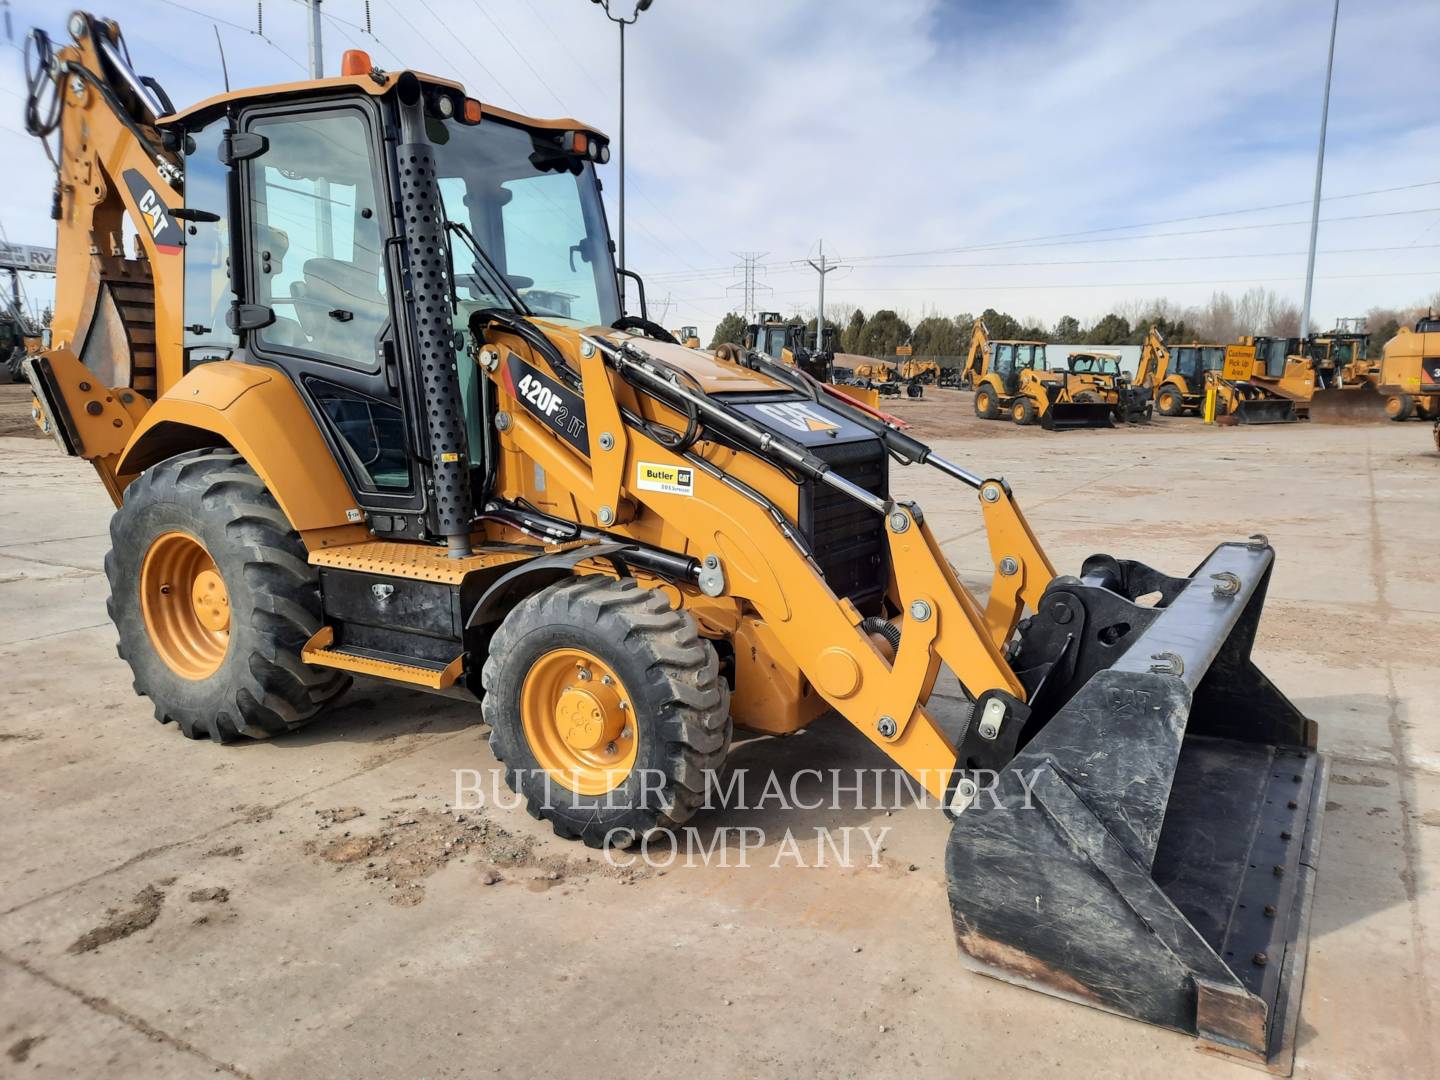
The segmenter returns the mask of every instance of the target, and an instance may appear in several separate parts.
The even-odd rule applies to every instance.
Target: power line
[[[1294,281],[1294,274],[1280,277],[1263,277],[1168,281],[1098,282],[1070,282],[1039,284],[990,284],[955,286],[925,286],[874,288],[855,287],[832,290],[837,292],[890,293],[963,292],[1023,290],[1027,291],[1046,290],[1121,288],[1156,288],[1210,285],[1243,285]],[[1349,280],[1440,276],[1440,269],[1429,270],[1316,276],[1318,280]],[[789,298],[805,298],[808,293],[797,291],[787,292],[775,296]],[[692,298],[695,302],[725,300],[726,296]]]
[[[219,23],[259,38],[281,55],[294,64],[303,72],[309,72],[307,67],[264,33],[262,28],[252,28],[172,0],[157,0],[157,2],[182,10],[215,23]],[[257,5],[257,14],[261,9]]]
[[[472,4],[476,9],[495,29],[505,43],[525,65],[560,107],[562,112],[568,113],[569,111],[563,102],[525,54],[518,48],[495,19],[479,5],[478,0],[471,0]]]
[[[1050,234],[963,246],[894,253],[853,256],[851,262],[886,260],[890,259],[1000,249],[1017,246],[1045,246],[1040,241],[1063,240],[1092,235],[1245,214],[1308,204],[1308,200],[1262,205],[1196,215],[1072,232]],[[1330,202],[1417,189],[1440,185],[1438,179],[1323,197],[1322,201]],[[1195,230],[1112,238],[1099,242],[1109,242],[1181,235],[1199,235],[1212,230]],[[1218,231],[1237,231],[1294,224],[1287,222],[1227,227]],[[659,271],[646,276],[655,279],[682,276],[684,271]],[[729,267],[716,266],[705,269],[705,273],[723,274],[729,272]],[[804,259],[792,259],[783,264],[774,264],[804,268]],[[1369,215],[1356,215],[1323,220],[1358,220]],[[1431,212],[1427,211],[1403,211],[1399,213]]]

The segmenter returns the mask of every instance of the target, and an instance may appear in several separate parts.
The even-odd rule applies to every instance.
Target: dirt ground
[[[0,437],[10,436],[43,438],[42,433],[36,428],[31,411],[32,396],[27,384],[0,383]]]
[[[1252,1070],[1195,1052],[1192,1040],[967,973],[957,960],[943,887],[944,818],[935,810],[711,811],[696,821],[703,831],[782,822],[800,836],[819,826],[884,829],[877,865],[775,865],[775,841],[750,852],[748,864],[616,868],[586,848],[561,841],[506,800],[457,809],[455,769],[471,769],[487,792],[494,768],[477,706],[374,686],[356,688],[325,718],[292,737],[229,747],[187,742],[134,695],[104,608],[108,505],[87,466],[63,458],[48,441],[0,437],[0,696],[0,1075],[193,1077],[590,1076],[1256,1076]],[[1297,1076],[1432,1077],[1439,1053],[1440,679],[1433,655],[1440,642],[1440,463],[1426,426],[1208,428],[1191,419],[1141,429],[1054,434],[974,421],[966,394],[932,391],[924,401],[894,404],[944,455],[976,472],[1007,477],[1061,573],[1099,549],[1186,573],[1219,541],[1266,532],[1279,556],[1255,656],[1262,669],[1316,722],[1333,766],[1298,1041]],[[886,768],[885,760],[839,719],[787,740],[740,739],[732,759],[789,778],[805,768]],[[911,469],[894,476],[895,491],[917,496],[963,579],[982,591],[990,572],[973,494]]]

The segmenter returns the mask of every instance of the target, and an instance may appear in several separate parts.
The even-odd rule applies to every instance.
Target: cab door
[[[425,489],[412,416],[400,370],[402,350],[393,306],[400,276],[396,244],[392,244],[386,162],[389,150],[380,138],[381,105],[359,96],[322,103],[246,109],[237,119],[245,158],[237,164],[243,212],[235,230],[243,251],[245,293],[236,318],[247,327],[246,346],[252,360],[282,368],[301,390],[376,532],[399,536],[420,534]]]

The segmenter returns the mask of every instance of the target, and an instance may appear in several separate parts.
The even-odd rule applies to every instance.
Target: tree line
[[[1182,306],[1166,299],[1129,302],[1087,324],[1071,314],[1063,316],[1051,325],[988,308],[979,314],[992,338],[1038,340],[1057,344],[1140,345],[1152,325],[1170,342],[1231,343],[1242,335],[1296,336],[1299,332],[1300,306],[1261,286],[1236,296],[1218,291],[1203,305]],[[909,345],[915,356],[962,356],[967,352],[975,315],[969,312],[951,316],[928,312],[912,324],[908,315],[885,307],[868,314],[856,307],[825,319],[827,341],[836,351],[875,358],[894,358],[897,347]],[[1440,306],[1440,293],[1428,303],[1394,308],[1372,308],[1366,314],[1371,356],[1376,356],[1398,326],[1411,324],[1429,308]],[[747,326],[741,314],[729,313],[718,323],[710,348],[728,342],[740,344]],[[793,314],[787,321],[804,324],[813,334],[816,320],[813,312]],[[1329,329],[1312,323],[1311,334]]]

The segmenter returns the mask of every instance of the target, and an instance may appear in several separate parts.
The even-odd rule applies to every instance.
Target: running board
[[[315,633],[301,650],[301,660],[307,664],[341,670],[351,673],[436,691],[449,689],[457,683],[463,671],[465,654],[461,653],[447,664],[408,663],[357,653],[334,647],[334,628],[325,626]]]

